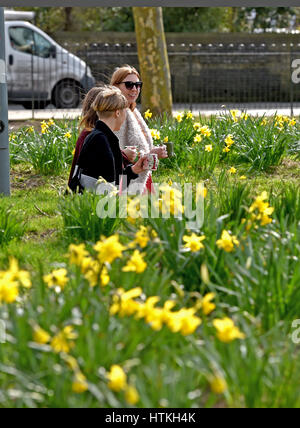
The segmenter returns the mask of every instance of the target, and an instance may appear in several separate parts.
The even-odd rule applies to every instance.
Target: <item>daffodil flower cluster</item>
[[[32,285],[29,272],[19,269],[18,263],[16,259],[10,257],[9,267],[7,271],[0,271],[0,306],[2,302],[8,303],[12,303],[16,301],[19,295],[19,286],[29,289]]]
[[[35,343],[42,344],[46,344],[50,342],[51,347],[55,353],[60,353],[62,352],[68,354],[75,345],[74,341],[78,336],[76,332],[74,332],[73,327],[69,325],[65,327],[60,331],[52,338],[50,334],[39,326],[35,324],[33,328],[33,339]]]
[[[41,122],[41,133],[43,134],[47,134],[49,130],[49,128],[55,124],[53,120],[51,118],[48,122],[44,121]]]
[[[231,113],[232,118],[235,123],[238,122],[239,119],[247,121],[246,120],[248,119],[249,115],[245,112],[244,111],[242,112],[238,110],[230,110],[230,115]]]
[[[151,137],[152,135],[153,140],[160,140],[161,136],[160,135],[160,131],[159,131],[156,129],[150,129]]]
[[[80,268],[81,272],[88,281],[91,287],[95,287],[99,284],[104,287],[109,283],[110,279],[108,270],[105,264],[109,260],[113,261],[116,253],[112,254],[106,261],[105,258],[105,251],[109,251],[109,246],[116,242],[116,236],[114,241],[112,238],[109,242],[105,242],[105,237],[94,246],[95,250],[99,250],[101,254],[98,253],[98,258],[96,259],[90,256],[90,255],[86,249],[84,244],[75,245],[71,244],[69,247],[69,253],[70,263],[74,264]],[[100,249],[101,244],[103,244],[101,253]],[[103,248],[106,244],[106,250]]]
[[[116,294],[113,296],[113,300],[110,309],[110,314],[113,315],[117,314],[122,317],[134,315],[136,319],[144,319],[146,323],[148,323],[152,329],[157,331],[162,329],[163,325],[165,325],[174,333],[180,332],[184,336],[193,334],[202,321],[196,314],[197,309],[196,307],[188,308],[183,308],[177,311],[172,311],[172,308],[176,305],[175,301],[169,300],[165,302],[163,307],[157,307],[155,306],[160,299],[158,296],[150,296],[145,302],[133,300],[136,298],[141,296],[143,290],[139,287],[126,291],[122,288],[118,289]]]
[[[285,126],[286,125],[291,127],[296,125],[296,120],[293,116],[293,118],[289,118],[288,116],[280,115],[276,115],[275,120],[275,128],[276,126],[279,130],[283,130],[283,129]]]
[[[233,136],[232,134],[228,134],[225,139],[224,141],[225,141],[226,146],[223,150],[224,153],[228,153],[231,149],[231,147],[234,143]]]
[[[263,226],[270,224],[272,222],[272,218],[270,217],[274,211],[274,208],[270,206],[266,200],[268,199],[268,195],[266,191],[264,191],[258,196],[257,196],[255,200],[250,207],[248,211],[251,215],[251,218],[247,222],[246,226],[246,230],[249,231],[254,224],[255,229],[258,227],[256,222],[260,222],[260,225]],[[242,222],[246,224],[246,219],[243,219]]]

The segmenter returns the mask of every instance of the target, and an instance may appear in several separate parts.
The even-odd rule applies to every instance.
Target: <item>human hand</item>
[[[156,154],[157,154],[159,159],[169,158],[168,157],[167,149],[165,145],[157,147],[156,147],[151,150],[151,153]]]
[[[140,174],[140,173],[149,169],[149,164],[148,157],[149,156],[145,155],[141,157],[140,157],[136,164],[132,166],[132,171],[136,174]]]
[[[123,153],[126,155],[130,162],[134,162],[137,156],[137,148],[134,146],[130,147],[128,147],[123,150]]]

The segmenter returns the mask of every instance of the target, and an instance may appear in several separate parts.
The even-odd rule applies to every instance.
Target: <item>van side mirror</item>
[[[49,56],[53,58],[57,58],[56,57],[57,52],[56,47],[55,45],[51,45],[49,49]]]

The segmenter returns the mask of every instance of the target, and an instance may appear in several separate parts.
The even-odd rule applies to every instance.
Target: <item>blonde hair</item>
[[[83,101],[82,110],[82,119],[81,119],[79,127],[81,128],[82,127],[88,130],[92,130],[95,126],[95,124],[98,119],[97,113],[95,111],[92,107],[92,105],[100,91],[103,90],[103,87],[93,87],[86,95]]]
[[[123,66],[116,68],[111,78],[110,85],[114,86],[119,84],[123,82],[123,81],[127,76],[131,74],[135,74],[138,78],[140,81],[141,79],[140,75],[138,72],[135,68],[127,64],[123,65]],[[133,111],[136,106],[136,102],[129,104],[129,108]]]
[[[98,117],[107,117],[111,116],[112,112],[125,109],[128,105],[127,99],[117,87],[108,85],[102,87],[100,92],[99,92],[91,106],[96,113]]]

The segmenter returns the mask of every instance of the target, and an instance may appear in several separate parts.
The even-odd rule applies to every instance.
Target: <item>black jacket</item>
[[[93,131],[86,137],[79,157],[78,164],[81,169],[83,174],[96,178],[103,177],[108,182],[115,182],[116,186],[120,184],[120,176],[123,175],[127,176],[127,185],[129,185],[130,180],[135,179],[139,176],[133,172],[131,164],[124,168],[123,167],[121,151],[119,145],[119,141],[117,137],[103,121],[98,120]]]

